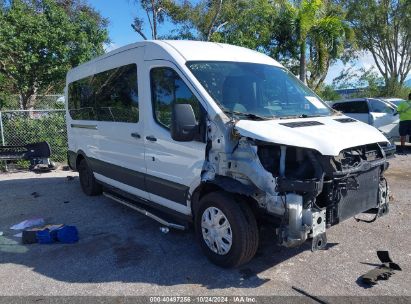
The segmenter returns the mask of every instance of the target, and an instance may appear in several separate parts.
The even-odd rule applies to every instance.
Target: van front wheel
[[[256,252],[258,247],[258,229],[255,217],[249,206],[241,200],[237,200],[230,194],[223,192],[215,192],[206,195],[200,200],[200,204],[195,219],[196,234],[202,249],[206,256],[214,263],[222,267],[235,267],[246,263],[252,259]]]
[[[84,193],[89,196],[94,196],[98,195],[102,193],[102,188],[95,178],[93,173],[91,169],[88,165],[86,160],[82,159],[80,162],[78,169],[79,173],[79,176],[81,187]]]

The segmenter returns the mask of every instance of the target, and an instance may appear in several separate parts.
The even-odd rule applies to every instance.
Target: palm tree
[[[294,28],[299,49],[299,76],[301,81],[309,84],[312,88],[317,89],[324,80],[332,60],[339,57],[343,51],[347,41],[351,41],[353,37],[352,32],[344,20],[345,14],[341,8],[326,0],[302,0],[291,3],[289,1],[283,3],[294,19]],[[307,67],[309,67],[310,74],[307,78]]]

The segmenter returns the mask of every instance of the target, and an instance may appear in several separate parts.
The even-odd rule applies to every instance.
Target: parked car
[[[354,99],[350,99],[337,101],[332,104],[332,108],[343,113],[348,116],[373,126],[380,130],[391,141],[393,141],[399,137],[399,117],[395,106],[390,103],[380,99],[370,98],[356,98]]]
[[[386,102],[392,106],[396,109],[399,105],[401,103],[405,101],[404,99],[398,98],[379,98],[382,100]]]
[[[117,49],[69,71],[66,84],[66,100],[68,143],[68,163],[72,169],[78,170],[82,189],[88,195],[103,194],[150,217],[171,228],[184,229],[193,224],[202,249],[210,260],[220,266],[231,267],[246,263],[255,255],[259,242],[259,225],[268,224],[275,227],[279,243],[287,247],[298,246],[310,238],[313,250],[324,248],[327,242],[326,228],[365,211],[374,212],[376,218],[388,212],[388,186],[383,174],[388,166],[382,147],[387,141],[383,134],[371,126],[336,113],[315,94],[280,64],[264,54],[243,48],[224,44],[188,41],[144,41]]]

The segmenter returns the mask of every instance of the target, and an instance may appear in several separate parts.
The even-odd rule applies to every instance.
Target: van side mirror
[[[172,107],[172,111],[171,122],[170,130],[172,139],[178,141],[192,141],[196,136],[198,132],[198,126],[192,106],[189,104],[178,104],[174,103]]]

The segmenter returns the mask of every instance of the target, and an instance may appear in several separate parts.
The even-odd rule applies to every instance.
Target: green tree
[[[292,31],[296,31],[293,36],[298,44],[299,60],[299,76],[301,81],[308,84],[311,88],[316,89],[320,87],[324,80],[331,64],[334,60],[342,57],[345,49],[353,40],[352,32],[349,26],[345,22],[345,13],[342,7],[330,1],[324,0],[304,0],[297,2],[284,2],[282,9],[289,12],[284,16],[289,16],[293,21],[289,22]]]
[[[374,59],[376,66],[383,77],[385,81],[386,91],[388,95],[393,95],[399,86],[402,86],[411,70],[411,0],[345,0],[349,12],[347,16],[356,33],[359,47],[370,52]]]
[[[180,1],[170,0],[165,3],[165,8],[170,19],[173,22],[180,27],[174,30],[169,36],[169,38],[180,39],[186,39],[208,41],[213,41],[219,38],[213,36],[229,23],[229,19],[233,18],[233,14],[238,11],[238,7],[242,5],[242,1],[228,0],[204,0],[194,3],[187,1]]]
[[[339,93],[335,91],[334,87],[331,85],[324,85],[326,86],[322,86],[317,92],[317,93],[323,100],[328,101],[334,101],[339,100],[342,98],[340,94]]]
[[[223,42],[242,46],[258,50],[280,61],[295,73],[300,75],[301,79],[314,89],[320,89],[330,66],[337,59],[342,58],[353,40],[353,33],[344,19],[346,14],[342,6],[327,0],[304,0],[298,1],[276,0],[232,0],[216,1],[204,0],[194,4],[171,1],[172,6],[168,8],[168,12],[174,22],[182,27],[177,33],[177,37]]]
[[[135,3],[146,13],[147,19],[149,23],[151,34],[151,38],[154,40],[158,39],[158,28],[159,24],[163,23],[167,14],[166,8],[169,0],[135,0]],[[140,17],[135,17],[131,26],[144,40],[147,40],[147,37],[144,32],[144,20]]]
[[[340,75],[335,78],[332,86],[338,89],[355,88],[363,89],[353,97],[379,97],[383,95],[382,88],[384,84],[384,80],[378,73],[374,68],[366,69],[364,68],[356,69],[353,67],[349,67],[340,72]]]
[[[0,73],[13,87],[14,91],[20,95],[21,108],[26,109],[34,107],[37,94],[46,94],[53,91],[61,91],[64,86],[65,75],[69,69],[104,52],[103,45],[108,41],[107,22],[95,11],[80,0],[11,0],[9,4],[2,3],[0,14]]]
[[[15,108],[19,105],[14,101],[18,100],[12,96],[13,87],[11,83],[7,81],[6,77],[4,75],[0,74],[0,111],[7,108]]]
[[[278,17],[278,4],[276,7],[275,3],[269,0],[252,0],[248,1],[238,1],[226,7],[222,14],[224,19],[223,27],[215,33],[214,38],[215,41],[225,42],[257,50],[268,55],[272,55],[273,47],[273,35],[277,34],[276,25]]]

